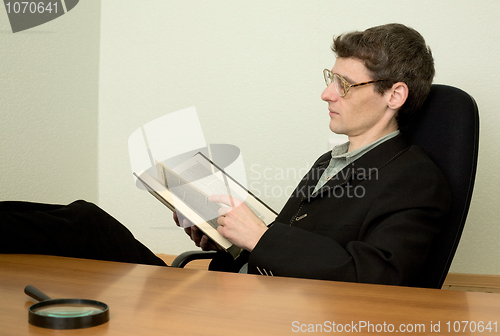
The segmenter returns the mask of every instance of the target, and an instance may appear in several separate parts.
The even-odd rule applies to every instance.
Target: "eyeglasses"
[[[332,73],[329,69],[323,69],[323,73],[326,85],[329,86],[333,82],[336,90],[340,97],[345,97],[348,92],[349,92],[350,88],[374,83],[384,81],[384,79],[375,80],[361,83],[354,84],[350,84],[342,77],[336,73]]]

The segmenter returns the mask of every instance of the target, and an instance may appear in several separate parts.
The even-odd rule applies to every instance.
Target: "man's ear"
[[[388,98],[388,106],[392,109],[398,110],[405,102],[408,96],[409,90],[406,84],[402,82],[398,82],[393,85],[393,86],[389,92],[390,92],[390,96]]]

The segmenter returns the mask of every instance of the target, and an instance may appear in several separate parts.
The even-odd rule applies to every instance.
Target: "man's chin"
[[[330,129],[333,133],[341,135],[345,134],[345,133],[339,125],[330,123],[329,127]]]

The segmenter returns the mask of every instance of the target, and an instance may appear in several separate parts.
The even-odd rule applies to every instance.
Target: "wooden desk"
[[[351,334],[368,334],[368,327],[381,329],[394,327],[396,332],[402,323],[406,328],[425,328],[425,333],[420,329],[420,334],[431,334],[431,324],[440,323],[441,334],[447,334],[448,320],[453,331],[454,321],[475,321],[476,328],[480,321],[491,322],[492,331],[471,332],[468,325],[461,334],[496,334],[500,332],[497,320],[500,316],[500,295],[492,294],[397,287],[224,273],[55,257],[27,255],[0,255],[0,335],[146,335],[269,335],[298,334],[293,331],[318,329],[320,324],[325,332],[335,324],[336,328],[342,327],[357,328]],[[110,321],[103,325],[87,329],[57,331],[35,327],[28,324],[28,307],[35,302],[24,294],[23,289],[27,284],[32,284],[53,298],[83,298],[101,300],[110,306]],[[461,331],[466,324],[459,322]]]

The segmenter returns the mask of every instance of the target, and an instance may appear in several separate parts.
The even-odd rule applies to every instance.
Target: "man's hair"
[[[404,82],[409,88],[408,98],[398,112],[398,121],[400,125],[406,122],[407,117],[421,107],[429,92],[435,72],[434,62],[430,48],[426,44],[424,39],[418,31],[401,24],[389,24],[370,28],[362,32],[357,31],[340,35],[334,38],[332,49],[337,56],[343,58],[355,58],[361,60],[365,66],[370,71],[373,80],[384,79],[384,81],[375,83],[375,90],[382,94],[398,82]]]

